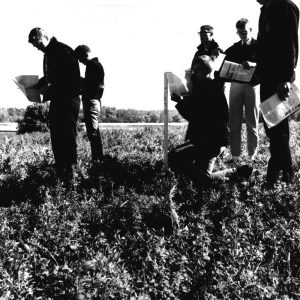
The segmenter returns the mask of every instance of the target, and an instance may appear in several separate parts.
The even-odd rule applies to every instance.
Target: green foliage
[[[1,123],[12,122],[16,122],[23,118],[23,117],[25,110],[21,108],[0,108],[0,121]]]
[[[18,131],[17,131],[19,134],[35,132],[45,132],[49,131],[48,119],[49,109],[49,103],[45,103],[43,104],[35,104],[28,106],[27,107],[25,111],[23,119],[19,120],[18,121]]]
[[[168,204],[169,191],[175,181],[173,173],[163,170],[163,130],[147,128],[137,130],[109,129],[102,132],[103,142],[106,153],[103,169],[95,175],[90,167],[90,151],[88,139],[82,132],[79,137],[79,152],[78,175],[74,185],[68,189],[54,179],[53,162],[48,133],[39,133],[19,135],[5,139],[0,145],[0,299],[176,299],[300,299],[300,234],[299,173],[290,185],[280,184],[273,190],[264,190],[262,186],[268,158],[267,144],[262,127],[260,128],[261,144],[255,167],[259,172],[254,175],[250,187],[242,190],[238,184],[225,182],[206,191],[199,191],[189,184],[177,194],[176,203],[181,224],[179,231],[173,231]],[[171,148],[182,142],[186,128],[182,127],[170,127],[169,143]],[[297,123],[292,123],[291,147],[296,165],[300,155],[300,147],[297,141],[299,130]],[[217,168],[225,168],[230,153],[226,152],[224,160],[218,162]]]
[[[160,110],[149,110],[151,111],[146,110],[126,109],[116,109],[115,107],[111,107],[103,106],[101,109],[99,120],[104,123],[137,123],[141,122],[148,123],[154,123],[163,122],[163,112]],[[169,122],[181,122],[185,120],[181,117],[176,110],[169,110]],[[81,116],[80,120],[83,121],[83,116],[81,112]]]

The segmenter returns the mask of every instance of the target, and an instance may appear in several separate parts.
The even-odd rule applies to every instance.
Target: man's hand
[[[223,156],[225,151],[226,151],[227,147],[223,146],[220,148],[220,154],[218,155]]]
[[[39,90],[40,89],[45,85],[47,84],[45,77],[43,77],[39,79],[38,82],[37,82],[34,84],[30,86],[26,87],[26,88]]]
[[[251,67],[255,67],[256,65],[257,64],[249,61],[245,61],[242,63],[241,64],[244,68],[245,69],[250,69]]]
[[[224,51],[219,47],[216,48],[212,50],[211,58],[214,60],[219,57],[220,53],[224,53]]]
[[[181,97],[178,95],[174,93],[171,95],[171,100],[175,102],[180,102],[181,101]]]
[[[39,90],[42,95],[43,95],[43,99],[42,102],[51,101],[52,99],[52,93],[51,84],[48,84],[44,86]]]
[[[280,82],[277,87],[277,93],[279,97],[282,101],[286,100],[290,95],[289,91],[290,89],[290,82]]]

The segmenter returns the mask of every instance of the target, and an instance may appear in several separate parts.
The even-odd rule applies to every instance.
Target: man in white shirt
[[[253,160],[256,156],[258,144],[258,132],[259,110],[259,94],[257,82],[255,82],[255,77],[248,83],[231,82],[229,97],[229,117],[230,145],[233,162],[237,162],[239,160],[241,153],[241,132],[243,120],[243,113],[245,109],[245,117],[247,132],[247,144],[248,156],[250,160]],[[255,64],[256,56],[256,40],[252,38],[252,29],[247,19],[243,18],[236,22],[236,28],[240,41],[234,44],[225,51],[226,55],[226,60],[241,64],[246,68],[249,68],[249,66]]]

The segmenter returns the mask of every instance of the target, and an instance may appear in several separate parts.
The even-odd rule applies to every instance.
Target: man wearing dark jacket
[[[191,65],[191,71],[194,67],[194,65],[199,57],[203,55],[207,55],[208,56],[213,60],[218,57],[220,52],[222,52],[222,51],[219,47],[218,43],[213,39],[214,28],[210,25],[202,25],[199,32],[198,33],[200,37],[200,45],[198,45],[197,50],[194,55]],[[196,85],[198,83],[194,81],[195,76],[191,76],[189,71],[186,75],[191,87]],[[189,135],[189,129],[186,134]],[[223,81],[222,84],[223,86]]]
[[[85,77],[83,81],[82,98],[84,116],[86,127],[88,137],[90,142],[92,155],[92,160],[94,165],[101,164],[103,157],[103,151],[101,137],[99,129],[99,122],[98,118],[100,113],[100,101],[102,97],[104,88],[104,70],[102,65],[99,61],[98,58],[91,55],[91,51],[89,47],[85,45],[80,45],[74,50],[80,62],[86,65]]]
[[[171,100],[178,102],[176,106],[179,113],[189,122],[186,138],[187,142],[171,151],[169,155],[170,166],[175,172],[184,173],[190,177],[194,181],[202,185],[206,185],[210,183],[214,176],[213,170],[215,161],[221,151],[222,147],[228,144],[229,131],[228,130],[228,108],[226,99],[221,86],[214,80],[210,78],[212,70],[212,59],[205,55],[195,58],[192,70],[192,75],[196,84],[193,88],[191,94],[182,98],[173,94]]]
[[[261,101],[265,101],[276,92],[283,102],[289,94],[290,83],[294,81],[295,77],[295,72],[298,56],[298,41],[299,9],[291,0],[256,0],[262,5],[259,23],[259,31],[257,41],[257,68],[261,84],[260,90],[261,96]],[[281,170],[282,172],[282,181],[289,182],[293,177],[293,169],[289,143],[289,126],[288,119],[269,129],[265,124],[265,130],[270,142],[270,155],[266,179],[267,186],[273,186],[279,178]]]
[[[203,55],[207,55],[214,59],[216,57],[219,55],[219,46],[217,42],[213,39],[213,34],[214,28],[210,25],[202,25],[199,32],[198,33],[200,37],[200,44],[197,48],[197,50],[193,58],[191,68],[193,67],[195,59],[200,56]]]
[[[49,85],[44,100],[51,100],[50,105],[49,118],[50,132],[53,152],[54,154],[56,171],[57,175],[61,180],[70,182],[74,175],[74,169],[77,163],[77,145],[76,141],[77,131],[77,123],[80,105],[80,100],[79,96],[80,90],[80,72],[77,58],[73,50],[68,46],[60,42],[54,37],[47,35],[45,31],[40,28],[33,28],[29,34],[29,42],[40,51],[44,52],[44,76],[35,87],[38,88],[45,84]]]

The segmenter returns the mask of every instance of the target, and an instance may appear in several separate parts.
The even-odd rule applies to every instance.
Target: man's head
[[[50,41],[50,38],[44,30],[38,27],[34,28],[30,31],[28,39],[28,42],[32,44],[34,47],[43,52],[45,52],[45,50]]]
[[[198,33],[200,36],[201,43],[205,43],[210,41],[212,40],[213,32],[214,28],[210,25],[203,25],[200,27],[200,31]]]
[[[251,38],[252,29],[249,23],[248,19],[244,18],[239,19],[236,24],[237,34],[238,34],[241,41],[245,42],[250,38]]]
[[[90,56],[91,50],[88,46],[84,45],[78,45],[80,46],[76,47],[75,52],[79,61],[84,64],[86,65],[89,60],[90,60]]]
[[[192,75],[198,79],[202,79],[208,77],[212,73],[213,67],[213,61],[210,56],[205,55],[201,55],[201,56],[196,57],[194,61],[193,60]]]

